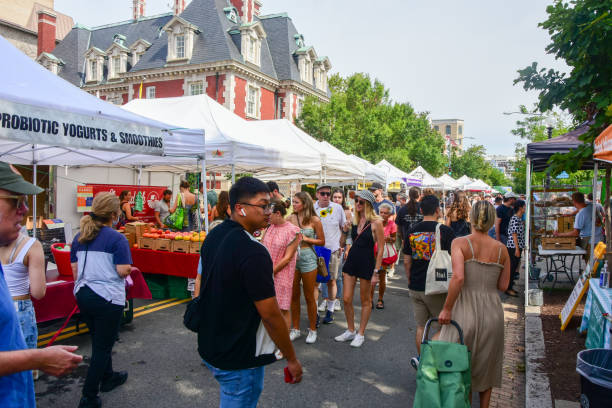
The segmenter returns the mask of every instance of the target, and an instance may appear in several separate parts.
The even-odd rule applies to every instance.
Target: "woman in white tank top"
[[[30,296],[39,299],[44,297],[46,288],[45,263],[43,249],[41,243],[35,239],[20,234],[17,239],[5,247],[0,247],[0,258],[6,281],[17,311],[21,327],[28,348],[37,348],[37,339],[38,335],[34,308]]]

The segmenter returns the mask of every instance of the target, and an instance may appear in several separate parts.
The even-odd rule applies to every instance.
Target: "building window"
[[[146,88],[146,98],[149,99],[155,99],[156,95],[156,88],[155,86],[151,86]]]
[[[247,116],[255,118],[259,117],[258,113],[259,89],[253,86],[248,86],[247,105]]]
[[[451,127],[450,125],[446,125],[445,130],[445,134],[447,135],[451,135]]]
[[[439,133],[439,126],[437,125],[434,126],[435,131],[438,131]]]
[[[117,57],[112,57],[112,62],[113,76],[118,76],[121,71],[121,61],[120,57],[116,56]]]
[[[183,35],[179,35],[177,36],[176,37],[176,58],[179,59],[185,58],[185,36]]]
[[[97,61],[93,60],[90,64],[90,79],[95,80],[97,80]]]
[[[462,133],[462,125],[459,125],[458,128],[458,134],[461,135]]]
[[[284,98],[280,97],[278,98],[277,115],[277,119],[283,118],[284,109],[283,108],[284,102]]]
[[[297,106],[296,118],[297,117],[299,117],[303,111],[304,101],[303,99],[298,99]]]
[[[199,95],[204,93],[203,82],[195,82],[190,84],[190,95]]]

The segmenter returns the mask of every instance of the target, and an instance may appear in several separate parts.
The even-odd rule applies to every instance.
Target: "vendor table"
[[[587,254],[585,250],[577,246],[573,249],[561,249],[549,250],[543,249],[540,244],[538,247],[538,255],[544,258],[546,263],[546,274],[545,278],[539,280],[538,286],[541,288],[544,281],[549,280],[553,282],[550,290],[552,290],[557,282],[559,273],[563,273],[567,276],[570,283],[574,286],[573,269],[575,260],[578,258],[578,276],[581,272],[581,257]],[[568,268],[567,258],[572,258]]]
[[[40,323],[56,319],[67,317],[72,311],[76,305],[76,300],[73,294],[74,286],[74,282],[70,277],[58,276],[57,271],[50,271],[47,275],[47,287],[45,297],[40,300],[32,299],[34,306],[36,315],[37,323]],[[130,276],[134,283],[128,290],[127,294],[127,299],[141,298],[142,299],[152,299],[151,293],[143,277],[141,271],[133,266]]]
[[[612,324],[609,319],[612,314],[612,288],[601,288],[599,285],[599,279],[593,278],[589,280],[589,288],[582,321],[580,328],[580,332],[588,331],[587,335],[586,344],[586,349],[597,348],[611,348],[611,336]]]
[[[174,252],[159,251],[131,248],[133,265],[138,268],[144,273],[167,275],[189,278],[196,278],[200,255],[198,254],[190,254]]]

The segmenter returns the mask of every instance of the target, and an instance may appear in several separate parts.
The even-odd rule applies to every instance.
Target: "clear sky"
[[[545,53],[545,47],[550,41],[548,33],[536,25],[547,18],[545,7],[553,0],[388,0],[384,1],[358,0],[263,0],[262,14],[287,12],[300,33],[304,35],[306,44],[314,46],[318,55],[328,55],[334,71],[346,76],[356,72],[366,72],[382,81],[390,90],[393,100],[410,103],[418,111],[428,111],[433,119],[459,118],[465,120],[464,135],[476,139],[465,141],[465,145],[483,144],[491,154],[514,154],[514,143],[519,142],[510,132],[520,115],[506,116],[503,112],[516,111],[521,103],[530,106],[537,100],[537,94],[525,92],[520,85],[513,86],[513,81],[518,75],[516,71],[537,60],[542,66],[568,70],[564,65]],[[55,0],[55,9],[71,16],[77,22],[90,27],[131,19],[132,0]],[[172,0],[146,0],[146,16],[171,11]]]

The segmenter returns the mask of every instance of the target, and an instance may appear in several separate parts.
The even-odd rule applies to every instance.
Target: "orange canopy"
[[[612,163],[612,125],[610,125],[595,139],[594,146],[594,159],[610,162]]]

